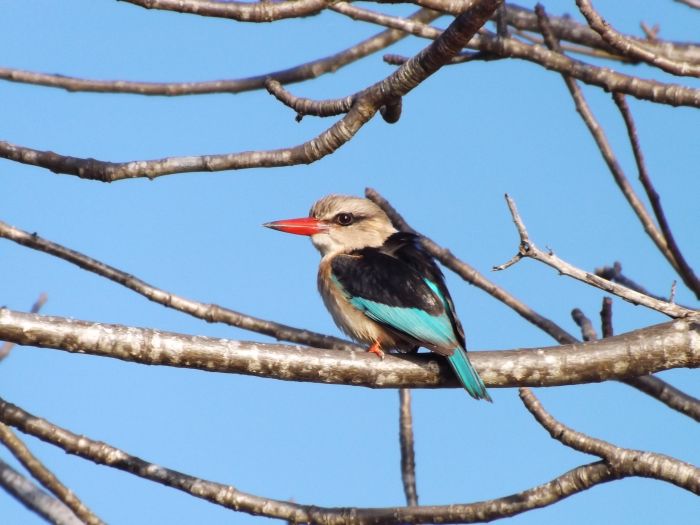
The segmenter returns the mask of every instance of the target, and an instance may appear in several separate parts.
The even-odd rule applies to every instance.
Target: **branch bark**
[[[83,521],[78,518],[68,507],[59,500],[46,493],[31,481],[0,459],[0,486],[27,508],[54,525],[83,525]]]
[[[282,380],[342,384],[375,388],[430,388],[459,386],[446,361],[433,354],[389,355],[381,362],[365,352],[346,352],[295,346],[226,340],[146,329],[21,313],[2,308],[0,312],[0,338],[21,344],[112,358],[149,365],[162,365],[273,378]],[[700,323],[695,319],[682,319],[598,341],[554,347],[470,353],[471,360],[488,387],[553,386],[629,378],[677,367],[700,368]]]
[[[148,462],[105,443],[92,440],[85,436],[80,436],[35,416],[0,398],[0,421],[63,449],[68,453],[157,482],[219,505],[241,512],[286,520],[291,522],[325,525],[388,525],[428,523],[471,523],[489,521],[511,516],[537,508],[545,507],[598,484],[636,474],[615,471],[603,462],[582,465],[546,483],[518,493],[496,499],[467,504],[455,504],[439,506],[378,508],[326,508],[270,499],[246,493],[233,487],[198,478]]]

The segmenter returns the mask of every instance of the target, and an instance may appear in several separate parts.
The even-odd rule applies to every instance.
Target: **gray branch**
[[[389,355],[381,362],[365,352],[351,352],[286,345],[238,341],[180,334],[156,330],[21,313],[2,308],[0,312],[0,338],[20,344],[113,358],[142,364],[171,366],[296,381],[353,385],[375,388],[429,388],[456,387],[457,383],[446,361],[432,354]],[[686,318],[598,341],[550,347],[469,353],[474,365],[488,387],[553,386],[629,378],[678,367],[700,368],[700,321],[696,318]]]

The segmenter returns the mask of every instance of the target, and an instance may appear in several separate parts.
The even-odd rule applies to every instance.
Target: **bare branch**
[[[0,338],[20,344],[112,358],[149,365],[161,365],[240,374],[284,380],[339,384],[377,388],[434,388],[459,386],[446,360],[434,354],[387,355],[381,362],[366,352],[341,352],[336,350],[229,340],[187,335],[148,329],[15,312],[2,308],[0,312]],[[700,323],[689,318],[639,330],[604,340],[545,348],[480,352],[470,352],[471,361],[488,387],[553,386],[629,378],[677,367],[700,367]]]
[[[408,506],[418,506],[418,498],[416,482],[414,440],[411,406],[411,390],[402,387],[399,391],[400,406],[399,429],[399,435],[401,458],[401,469],[402,479],[406,501]]]
[[[573,319],[576,323],[581,329],[582,337],[584,341],[593,341],[597,339],[597,335],[590,319],[579,309],[575,307],[571,313]]]
[[[589,0],[576,0],[577,6],[593,30],[597,32],[608,45],[623,55],[646,63],[655,66],[664,71],[675,75],[700,77],[700,67],[686,62],[676,62],[647,49],[616,31],[593,7]]]
[[[73,492],[60,482],[57,477],[36,458],[26,446],[12,431],[6,424],[0,422],[0,440],[23,466],[47,489],[63,502],[83,522],[90,525],[100,525],[105,523],[91,511]]]
[[[638,168],[639,178],[648,197],[663,236],[667,250],[661,250],[662,254],[666,257],[688,287],[700,300],[700,281],[686,260],[677,244],[661,204],[660,198],[653,185],[645,164],[638,138],[635,124],[624,96],[618,93],[613,93],[613,98],[623,117]]]
[[[0,398],[0,420],[44,441],[57,446],[71,454],[151,480],[236,511],[282,519],[295,523],[304,523],[324,525],[347,525],[350,516],[354,525],[380,525],[434,523],[470,523],[488,521],[511,516],[537,508],[542,508],[595,485],[630,475],[623,472],[616,472],[602,461],[580,466],[546,483],[519,493],[496,499],[468,504],[454,504],[442,506],[404,507],[366,509],[350,508],[324,508],[270,499],[245,493],[232,487],[201,479],[150,463],[107,444],[74,434],[43,419],[39,418]]]
[[[588,26],[579,23],[569,16],[549,16],[550,24],[553,34],[557,39],[571,42],[590,49],[597,49],[610,53],[617,53],[617,51],[610,47],[600,36]],[[700,63],[700,46],[692,43],[686,43],[656,40],[658,41],[652,42],[629,35],[625,35],[626,38],[651,51],[670,60],[687,62],[696,64]],[[540,32],[540,26],[533,10],[512,4],[508,4],[506,8],[506,14],[509,25],[523,31]]]
[[[545,252],[541,250],[530,240],[524,223],[518,213],[515,203],[511,197],[506,194],[506,199],[521,239],[518,253],[515,255],[519,259],[527,257],[544,263],[557,270],[562,274],[583,282],[615,295],[635,305],[642,305],[665,314],[674,318],[698,315],[697,311],[689,309],[664,301],[659,300],[580,269],[559,258],[552,252]],[[493,268],[496,270],[503,269],[504,265]]]
[[[677,84],[669,84],[627,75],[572,59],[562,54],[548,50],[542,46],[525,44],[513,38],[500,37],[484,29],[469,42],[469,47],[503,58],[515,58],[533,62],[547,69],[563,74],[567,74],[585,83],[598,86],[607,91],[625,93],[640,99],[673,106],[681,106],[700,107],[700,90]],[[407,26],[402,18],[376,14],[370,11],[355,8],[353,18],[408,31],[417,36],[433,38],[440,34],[438,30],[424,24],[414,24]]]
[[[64,504],[59,500],[47,494],[31,481],[0,459],[0,486],[21,503],[28,509],[40,516],[50,523],[57,525],[82,525],[82,521]]]
[[[225,18],[245,22],[270,22],[287,18],[298,18],[317,14],[330,5],[330,0],[284,0],[277,2],[241,2],[228,0],[224,2],[213,0],[119,0],[149,9],[155,9],[172,11],[203,16]]]
[[[47,293],[41,293],[35,302],[32,306],[30,310],[31,313],[38,313],[46,302],[48,298]],[[14,343],[4,342],[0,348],[0,361],[6,358],[14,347]]]
[[[676,262],[663,237],[646,208],[634,191],[618,161],[603,129],[596,119],[587,103],[581,90],[574,79],[568,74],[562,74],[564,81],[574,101],[577,111],[592,135],[615,181],[640,221],[645,231],[665,257],[677,268]],[[541,23],[541,29],[548,47],[556,52],[562,51],[549,25],[549,20],[542,6],[538,5],[535,9]]]
[[[696,494],[700,494],[700,469],[692,465],[666,455],[643,451],[622,448],[573,430],[560,423],[547,413],[539,401],[528,388],[520,388],[520,397],[526,407],[540,424],[549,432],[552,437],[565,445],[581,452],[598,456],[604,459],[612,471],[620,475],[631,475],[652,478],[668,482]]]
[[[275,167],[312,163],[335,151],[352,138],[363,125],[371,119],[381,106],[405,95],[446,64],[464,47],[500,4],[502,0],[480,0],[472,2],[467,10],[456,18],[438,38],[388,77],[364,90],[355,97],[355,102],[349,112],[338,122],[315,138],[295,147],[273,150],[186,157],[174,157],[145,161],[136,161],[117,163],[59,155],[52,152],[40,151],[0,141],[0,157],[14,161],[46,168],[58,173],[71,174],[83,178],[106,182],[139,177],[153,178],[169,174],[197,171],[215,171],[264,167]]]
[[[323,117],[333,116],[346,113],[350,110],[354,102],[354,96],[349,96],[339,99],[333,99],[318,101],[295,96],[283,88],[279,82],[273,79],[268,79],[265,84],[267,91],[285,105],[295,110],[297,114],[298,122],[303,116],[308,115]]]
[[[608,297],[604,297],[602,302],[602,306],[600,314],[601,318],[601,330],[603,338],[613,337],[614,333],[612,319],[612,298]]]
[[[217,305],[198,302],[155,287],[125,272],[89,257],[81,253],[45,239],[36,234],[31,234],[0,221],[0,236],[24,246],[57,257],[88,271],[117,283],[143,296],[149,300],[211,323],[218,322],[263,334],[282,340],[325,348],[332,348],[346,350],[357,350],[361,348],[345,340],[246,315]]]
[[[177,96],[222,93],[240,93],[264,88],[267,79],[271,78],[285,85],[315,78],[328,73],[332,73],[345,66],[387,47],[408,36],[405,32],[393,29],[381,32],[341,52],[286,69],[240,79],[231,79],[200,82],[137,82],[122,80],[97,80],[27,71],[9,68],[0,68],[0,78],[8,81],[33,84],[63,89],[73,92],[77,91],[111,93],[121,93],[158,96]],[[434,11],[422,9],[406,19],[428,23],[441,15]]]

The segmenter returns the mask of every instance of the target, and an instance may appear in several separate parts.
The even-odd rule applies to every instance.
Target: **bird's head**
[[[364,248],[381,246],[388,237],[397,231],[383,210],[370,200],[356,197],[340,195],[329,195],[317,201],[312,207],[308,217],[276,221],[264,224],[267,227],[289,233],[310,236],[315,247],[324,255],[346,252]]]

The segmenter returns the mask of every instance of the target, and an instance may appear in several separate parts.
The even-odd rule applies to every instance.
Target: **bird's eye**
[[[353,215],[350,213],[340,213],[335,216],[335,222],[340,225],[343,226],[347,226],[353,223],[354,219]]]

